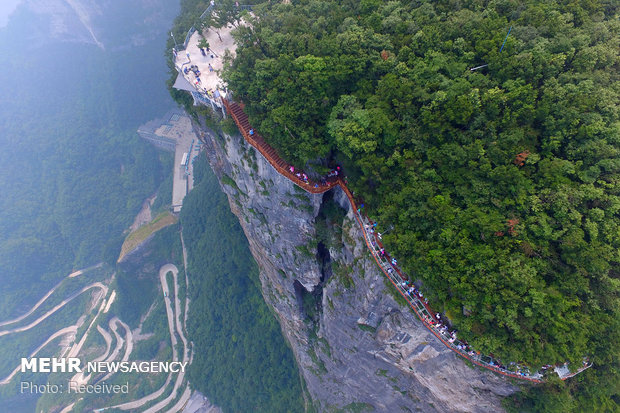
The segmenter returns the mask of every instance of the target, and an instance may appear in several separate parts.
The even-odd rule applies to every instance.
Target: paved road
[[[183,358],[182,362],[188,362],[190,357],[186,338],[183,331],[184,327],[180,319],[180,313],[181,303],[179,298],[178,269],[174,264],[166,264],[160,268],[159,275],[162,288],[164,295],[169,330],[173,352],[173,361],[178,361],[176,346],[178,342],[176,336],[177,333],[184,345]],[[163,386],[155,392],[148,395],[138,400],[133,401],[109,407],[103,409],[113,408],[124,410],[135,410],[160,397],[165,391],[172,379],[173,373],[170,372]],[[184,379],[184,372],[179,372],[171,393],[168,397],[145,411],[146,412],[157,412],[163,409],[175,398]],[[166,280],[166,274],[171,271],[173,275],[175,293],[174,298],[175,302],[173,307],[171,302],[172,298]],[[189,390],[186,389],[182,399]],[[177,411],[173,409],[167,411]]]
[[[53,340],[63,335],[72,333],[73,334],[77,333],[78,325],[74,325],[72,326],[66,327],[56,332],[52,335],[42,344],[30,354],[28,358],[32,358],[43,348]],[[21,370],[21,365],[19,365],[11,374],[1,381],[0,380],[0,385],[6,384],[10,382],[13,376]]]
[[[131,331],[127,325],[121,321],[117,317],[113,317],[109,322],[109,326],[116,338],[116,345],[113,352],[108,357],[105,361],[113,361],[117,359],[124,344],[127,343],[127,346],[125,348],[125,352],[121,361],[127,361],[133,347],[133,339]],[[125,338],[122,338],[117,329],[117,325],[121,325],[125,330]],[[109,372],[100,380],[98,382],[104,381],[111,377],[116,372]]]
[[[87,271],[97,268],[101,267],[104,263],[99,263],[99,264],[76,271],[70,274],[62,280],[45,294],[28,312],[18,317],[13,319],[0,322],[0,327],[6,325],[15,323],[22,320],[32,314],[43,302],[47,300],[52,293],[68,278],[72,278],[82,274]]]
[[[178,402],[168,411],[172,412],[180,412],[184,407],[187,403],[191,397],[192,391],[189,385],[187,386],[186,386],[185,390]]]
[[[190,302],[189,295],[189,283],[187,265],[188,261],[187,256],[187,252],[184,241],[182,229],[181,228],[180,235],[182,245],[182,249],[184,260],[184,264],[186,287],[185,307],[184,320],[184,325],[187,326],[187,320],[189,312],[189,306]]]
[[[113,317],[109,322],[109,325],[116,338],[116,345],[113,352],[106,358],[106,353],[92,361],[114,361],[118,356],[124,344],[126,343],[125,351],[121,361],[128,361],[130,355],[133,350],[133,335],[131,330],[127,324],[126,324],[117,317]],[[73,381],[80,381],[81,379],[82,384],[86,384],[90,379],[91,375],[83,376],[83,373],[78,373],[73,379]],[[117,325],[122,326],[125,331],[125,339],[122,338],[117,329]],[[114,374],[114,372],[109,372],[101,379],[96,382],[101,382],[106,380]],[[100,327],[98,326],[100,332],[105,332],[111,341],[111,336]],[[109,350],[109,343],[108,345],[108,352]]]
[[[83,288],[83,289],[64,300],[53,308],[37,319],[31,323],[25,326],[16,328],[9,330],[0,331],[0,336],[4,335],[28,330],[37,325],[72,300],[86,291],[93,288],[99,288],[104,291],[103,297],[107,294],[108,288],[103,283],[97,282]]]
[[[121,320],[116,317],[115,316],[112,320],[117,321],[115,322],[119,324],[125,329],[126,333],[126,339],[127,345],[125,351],[125,353],[121,361],[128,361],[129,357],[133,350],[134,341],[133,336],[133,334],[129,326]]]
[[[160,280],[167,290],[167,284],[165,281],[165,274],[170,271],[172,272],[174,281],[175,295],[176,325],[178,333],[184,345],[183,356],[183,362],[189,362],[189,351],[187,343],[180,320],[180,306],[178,278],[178,270],[176,266],[169,264],[164,266],[160,270]],[[168,397],[145,411],[145,413],[153,413],[161,411],[163,409],[176,398],[179,389],[183,382],[184,378],[185,372],[179,372],[176,379],[175,384],[171,393]],[[176,355],[176,349],[173,347],[174,354]]]
[[[115,337],[116,341],[114,349],[112,352],[105,361],[112,361],[116,359],[117,358],[124,343],[124,340],[120,335],[117,330],[117,328],[116,323],[111,320],[109,322],[110,331],[111,330]]]
[[[98,313],[93,319],[82,339],[71,348],[68,357],[75,357],[84,343],[88,332],[94,323],[98,316],[105,308],[105,297],[108,291],[108,287],[98,281],[85,287],[60,303],[37,319],[26,326],[18,327],[8,330],[0,331],[0,336],[25,331],[37,326],[40,323],[57,311],[69,302],[83,293],[93,288],[100,288],[100,295],[96,299],[94,306],[101,300],[101,304]],[[37,354],[40,350],[53,340],[58,337],[69,333],[76,334],[80,325],[76,324],[59,330],[53,334],[42,344],[30,354],[30,358]],[[64,280],[53,288],[26,313],[21,316],[14,319],[3,322],[2,325],[12,324],[22,320],[32,314],[59,286]],[[0,382],[0,385],[9,383],[16,373],[21,370],[21,364],[8,376]],[[64,279],[74,277],[88,270],[100,267],[101,263],[70,274]]]
[[[169,331],[170,333],[173,351],[173,361],[178,361],[177,353],[175,350],[177,343],[177,339],[175,334],[174,315],[174,310],[171,304],[171,296],[166,279],[166,275],[168,272],[172,272],[175,285],[177,280],[176,276],[178,272],[178,270],[176,266],[172,264],[166,264],[160,268],[159,276],[162,289],[164,293],[164,300],[166,308]]]

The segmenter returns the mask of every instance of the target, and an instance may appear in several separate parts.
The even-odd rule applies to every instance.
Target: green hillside
[[[221,191],[217,179],[210,170],[205,157],[200,157],[194,164],[196,186],[185,199],[181,215],[185,243],[188,249],[189,292],[191,301],[188,337],[193,343],[194,359],[189,369],[189,379],[193,386],[207,396],[211,402],[229,412],[303,412],[302,390],[299,375],[292,352],[282,335],[279,324],[262,297],[257,265],[250,254],[248,243],[236,217],[229,210],[227,198]]]
[[[618,409],[618,343],[620,336],[619,265],[620,230],[619,163],[620,122],[618,109],[620,29],[617,4],[612,2],[420,1],[344,1],[314,0],[254,7],[257,18],[237,32],[239,48],[224,76],[237,99],[244,102],[251,122],[284,157],[301,168],[342,163],[352,189],[365,200],[367,213],[378,222],[388,248],[408,272],[421,280],[433,307],[446,312],[463,338],[476,348],[506,360],[524,361],[535,367],[569,361],[578,366],[587,354],[596,368],[569,383],[574,395],[555,387],[555,397],[568,402],[547,403],[551,409]],[[552,393],[542,393],[533,397],[543,399]],[[587,388],[579,388],[581,380],[589,382]]]

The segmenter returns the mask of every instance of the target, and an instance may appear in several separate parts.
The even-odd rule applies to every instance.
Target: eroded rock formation
[[[509,381],[492,373],[473,367],[457,356],[432,335],[408,308],[400,306],[389,291],[385,278],[367,250],[343,192],[338,187],[322,195],[313,195],[305,192],[277,173],[262,156],[245,142],[241,136],[219,135],[201,126],[197,131],[206,145],[207,157],[229,199],[232,211],[238,217],[248,239],[252,253],[259,265],[263,296],[278,317],[284,334],[291,345],[314,405],[321,411],[329,411],[335,408],[352,407],[394,412],[402,411],[481,412],[501,411],[501,399],[517,390]],[[318,227],[328,209],[331,213],[330,224]],[[342,209],[340,214],[333,214],[335,207],[329,203],[336,203]]]

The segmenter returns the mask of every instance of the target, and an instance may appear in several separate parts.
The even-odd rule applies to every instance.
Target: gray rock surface
[[[181,413],[222,413],[222,410],[218,407],[214,405],[203,395],[199,391],[194,391],[191,397],[183,409]]]
[[[305,382],[312,404],[320,411],[331,411],[345,407],[386,412],[412,411],[433,412],[502,412],[501,399],[517,390],[509,381],[488,371],[472,367],[437,340],[408,308],[399,306],[388,290],[385,279],[364,244],[361,232],[349,211],[342,220],[341,231],[333,231],[340,237],[319,255],[317,248],[316,218],[323,203],[330,198],[348,210],[349,205],[345,195],[338,187],[331,194],[313,195],[305,192],[277,173],[262,156],[238,136],[217,135],[207,128],[198,127],[197,133],[205,143],[209,161],[229,199],[231,210],[238,217],[248,239],[252,253],[259,265],[263,296],[276,313],[285,336],[291,345]],[[304,297],[314,297],[318,303],[313,315],[304,310]]]
[[[29,17],[38,21],[39,25],[34,25],[27,38],[30,44],[38,47],[47,44],[50,40],[94,45],[102,49],[109,50],[128,49],[134,46],[140,46],[161,33],[161,27],[169,27],[170,23],[177,12],[175,8],[169,6],[170,2],[162,0],[103,1],[101,0],[22,0],[18,8],[27,10]],[[119,19],[117,25],[111,24],[111,19],[115,16],[134,17],[131,28],[126,27],[125,20]],[[122,36],[118,35],[119,27],[122,23],[123,27]]]

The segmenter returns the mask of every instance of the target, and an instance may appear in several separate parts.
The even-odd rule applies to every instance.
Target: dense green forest
[[[235,33],[239,47],[224,76],[237,99],[245,102],[251,122],[289,162],[308,169],[337,162],[343,164],[352,188],[367,204],[367,213],[378,222],[388,248],[400,261],[406,271],[421,280],[434,308],[444,311],[463,337],[478,349],[506,360],[524,361],[534,367],[568,361],[578,367],[587,355],[595,367],[566,384],[536,389],[513,400],[519,408],[610,411],[618,408],[620,313],[619,143],[620,27],[617,2],[533,1],[357,1],[303,0],[285,4],[277,2],[254,7],[256,18]]]
[[[142,34],[143,44],[139,47],[103,51],[92,45],[52,42],[42,45],[32,40],[33,34],[45,30],[46,26],[39,26],[27,10],[19,9],[0,33],[0,49],[5,57],[0,73],[0,144],[3,148],[0,152],[0,261],[3,265],[1,280],[3,284],[0,320],[25,309],[69,271],[104,260],[115,261],[123,238],[122,233],[130,224],[145,198],[153,194],[167,170],[161,168],[159,160],[165,158],[135,133],[138,126],[169,109],[173,104],[165,89],[166,67],[161,58],[162,48],[168,36],[165,23]],[[114,33],[114,14],[108,14],[99,33]],[[170,22],[177,6],[168,6],[167,10],[160,10],[159,16]],[[133,5],[124,9],[132,14],[145,11]],[[152,30],[159,31],[158,39],[154,41]],[[126,25],[125,30],[141,30]],[[151,68],[148,72],[140,69],[146,66]]]
[[[192,316],[188,321],[188,337],[194,344],[194,359],[189,369],[189,379],[193,386],[226,412],[294,412],[303,411],[302,391],[299,374],[292,352],[285,342],[278,323],[262,298],[257,266],[250,254],[248,243],[236,217],[230,212],[227,200],[203,156],[194,163],[195,187],[185,199],[181,215],[184,238],[188,251],[189,290]]]
[[[183,265],[182,251],[178,225],[172,225],[156,232],[143,248],[117,267],[116,283],[119,293],[119,297],[115,304],[116,314],[132,328],[137,328],[143,315],[147,313],[148,309],[155,300],[161,300],[162,294],[159,279],[159,268],[168,263],[173,263],[180,269]],[[168,333],[167,328],[163,331]]]
[[[171,173],[170,154],[162,155],[136,134],[138,126],[164,113],[174,105],[164,86],[167,74],[162,54],[170,23],[178,11],[178,4],[165,0],[143,0],[130,2],[101,2],[80,7],[81,16],[62,13],[72,8],[67,3],[55,7],[37,7],[23,0],[0,30],[0,52],[3,57],[0,69],[0,259],[1,266],[0,321],[24,313],[49,289],[73,270],[105,261],[115,264],[124,237],[123,232],[132,222],[144,199],[155,192],[164,175]],[[90,302],[90,293],[77,298],[36,328],[18,335],[5,335],[9,342],[0,345],[6,359],[12,359],[13,364],[43,342],[51,332],[76,321],[78,311]],[[4,386],[0,399],[0,411],[36,411],[37,395],[25,395],[12,386]],[[95,34],[105,48],[86,43]],[[54,345],[42,351],[44,356],[54,356]],[[123,273],[124,288],[131,289],[129,277]],[[63,295],[59,289],[50,302],[57,303]],[[86,281],[84,274],[74,280]],[[120,302],[126,302],[125,297],[117,295]],[[111,270],[99,279],[111,276]],[[45,374],[36,379],[47,380]]]

